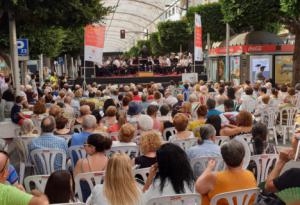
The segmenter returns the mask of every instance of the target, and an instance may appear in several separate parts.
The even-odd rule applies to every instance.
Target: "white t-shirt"
[[[142,198],[143,204],[146,204],[150,199],[163,196],[172,195],[176,194],[170,181],[167,179],[165,183],[164,188],[162,192],[160,192],[160,179],[158,179],[154,181],[154,182],[146,192],[144,193]],[[192,191],[189,187],[187,183],[185,183],[184,186],[185,192],[186,194],[191,193],[193,193],[193,189],[194,189],[192,186]]]
[[[102,184],[97,184],[92,191],[91,195],[90,196],[87,200],[86,204],[89,205],[110,205],[110,204],[107,200],[105,196],[103,191],[104,185]],[[134,205],[142,205],[142,201],[140,200],[141,201]]]

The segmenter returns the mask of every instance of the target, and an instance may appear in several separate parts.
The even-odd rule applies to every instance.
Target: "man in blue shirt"
[[[94,132],[97,126],[96,118],[92,115],[87,115],[83,117],[82,125],[83,131],[79,133],[74,133],[72,136],[71,146],[77,146],[82,145],[85,143],[86,143],[88,136]]]
[[[53,116],[48,116],[43,119],[41,123],[41,127],[42,133],[40,137],[33,139],[31,143],[27,146],[30,154],[33,150],[40,149],[55,149],[62,150],[68,157],[68,149],[66,140],[64,138],[55,136],[53,132],[56,126],[55,120]],[[55,159],[55,170],[60,170],[62,167],[62,156],[58,155]],[[39,172],[43,172],[40,166],[38,166],[37,169]],[[44,173],[38,173],[41,174],[46,174]]]

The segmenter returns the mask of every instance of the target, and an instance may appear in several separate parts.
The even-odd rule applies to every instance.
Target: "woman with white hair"
[[[196,94],[191,94],[189,97],[189,101],[191,105],[191,108],[192,118],[195,119],[197,118],[197,116],[196,112],[199,106],[200,106],[199,99],[200,98],[197,98]]]
[[[34,127],[35,128],[33,121],[30,119],[26,119],[28,118],[24,119],[22,124],[21,127],[21,137],[38,137],[38,133],[35,133]]]

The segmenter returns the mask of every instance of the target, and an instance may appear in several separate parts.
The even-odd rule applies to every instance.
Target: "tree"
[[[162,47],[159,41],[159,33],[157,32],[153,32],[155,33],[151,33],[149,39],[151,47],[151,53],[156,56],[162,55],[163,54],[162,51]]]
[[[159,23],[158,25],[159,41],[162,47],[162,51],[165,53],[176,52],[180,51],[180,46],[184,51],[188,50],[189,44],[192,39],[192,33],[188,25],[188,24],[187,20],[180,20],[178,21],[168,21]]]
[[[221,0],[222,8],[224,14],[224,18],[230,25],[234,25],[239,26],[242,31],[251,29],[258,30],[263,30],[271,24],[275,24],[282,23],[291,33],[295,34],[295,48],[293,58],[293,84],[299,83],[300,81],[299,75],[300,71],[300,0],[270,0],[266,1],[260,0]]]
[[[221,5],[222,7],[222,11],[224,15],[224,20],[229,23],[236,33],[240,33],[248,31],[257,30],[265,30],[270,24],[278,22],[278,12],[280,8],[280,4],[279,0],[270,0],[266,1],[260,0],[220,0]]]
[[[149,55],[152,55],[151,50],[151,45],[149,40],[139,40],[138,42],[137,40],[137,45],[136,45],[139,50],[139,54],[142,50],[143,46],[146,46],[149,52]]]
[[[130,52],[128,52],[130,57],[137,57],[139,55],[139,51],[138,47],[134,46],[128,51]]]
[[[300,71],[300,1],[298,0],[280,0],[281,6],[281,10],[280,21],[288,28],[291,33],[295,34],[295,48],[293,58],[293,84],[300,83],[300,79],[299,75]]]
[[[23,36],[30,39],[38,39],[38,41],[30,41],[30,50],[35,55],[36,55],[35,51],[40,51],[43,53],[49,53],[52,58],[54,53],[58,55],[61,53],[79,54],[82,44],[83,46],[83,27],[88,24],[101,22],[106,15],[111,11],[111,7],[104,7],[102,2],[98,0],[29,0],[2,0],[0,3],[0,48],[4,50],[8,51],[8,20],[7,15],[8,11],[13,12],[16,20],[18,37]],[[64,37],[64,39],[59,38],[57,43],[53,44],[53,39],[48,34],[56,36]],[[50,46],[51,48],[43,46],[39,47],[41,42]]]
[[[207,39],[207,33],[210,33],[210,37],[213,42],[219,41],[223,41],[224,40],[226,36],[225,37],[226,31],[225,33],[226,26],[224,22],[224,16],[221,10],[221,4],[219,3],[213,3],[209,4],[199,5],[195,7],[190,7],[187,13],[187,17],[191,30],[194,30],[195,13],[199,14],[201,15],[203,34],[203,39]]]

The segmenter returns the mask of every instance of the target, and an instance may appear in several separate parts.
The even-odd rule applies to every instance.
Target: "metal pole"
[[[227,80],[228,79],[229,81],[229,68],[230,70],[229,66],[230,68],[229,63],[229,49],[230,33],[230,27],[228,23],[226,25],[226,65],[225,69],[226,67],[225,74],[225,80]]]
[[[62,72],[65,73],[67,76],[68,74],[68,67],[67,56],[65,53],[64,58],[65,66],[65,70]]]
[[[209,57],[209,52],[211,48],[210,33],[207,33],[207,49],[208,47],[207,56],[207,63],[206,70],[206,74],[209,75],[209,73],[208,71],[210,70],[210,61],[208,55]],[[207,76],[209,77],[211,76]]]
[[[83,87],[85,91],[86,87],[86,62],[84,59],[84,65],[83,69],[84,73],[83,72],[84,77],[83,75],[84,78]]]
[[[71,60],[71,71],[70,69],[71,73],[72,79],[75,79],[74,74],[74,60],[72,56],[70,60]]]
[[[40,66],[39,73],[39,83],[41,87],[43,83],[43,54],[40,54],[39,59],[40,57],[40,64],[39,68]]]
[[[10,48],[11,61],[11,65],[13,72],[13,76],[15,85],[14,85],[16,89],[16,93],[18,93],[20,90],[20,71],[18,59],[17,47],[16,30],[16,26],[15,17],[11,10],[8,11],[9,23],[9,30]]]

